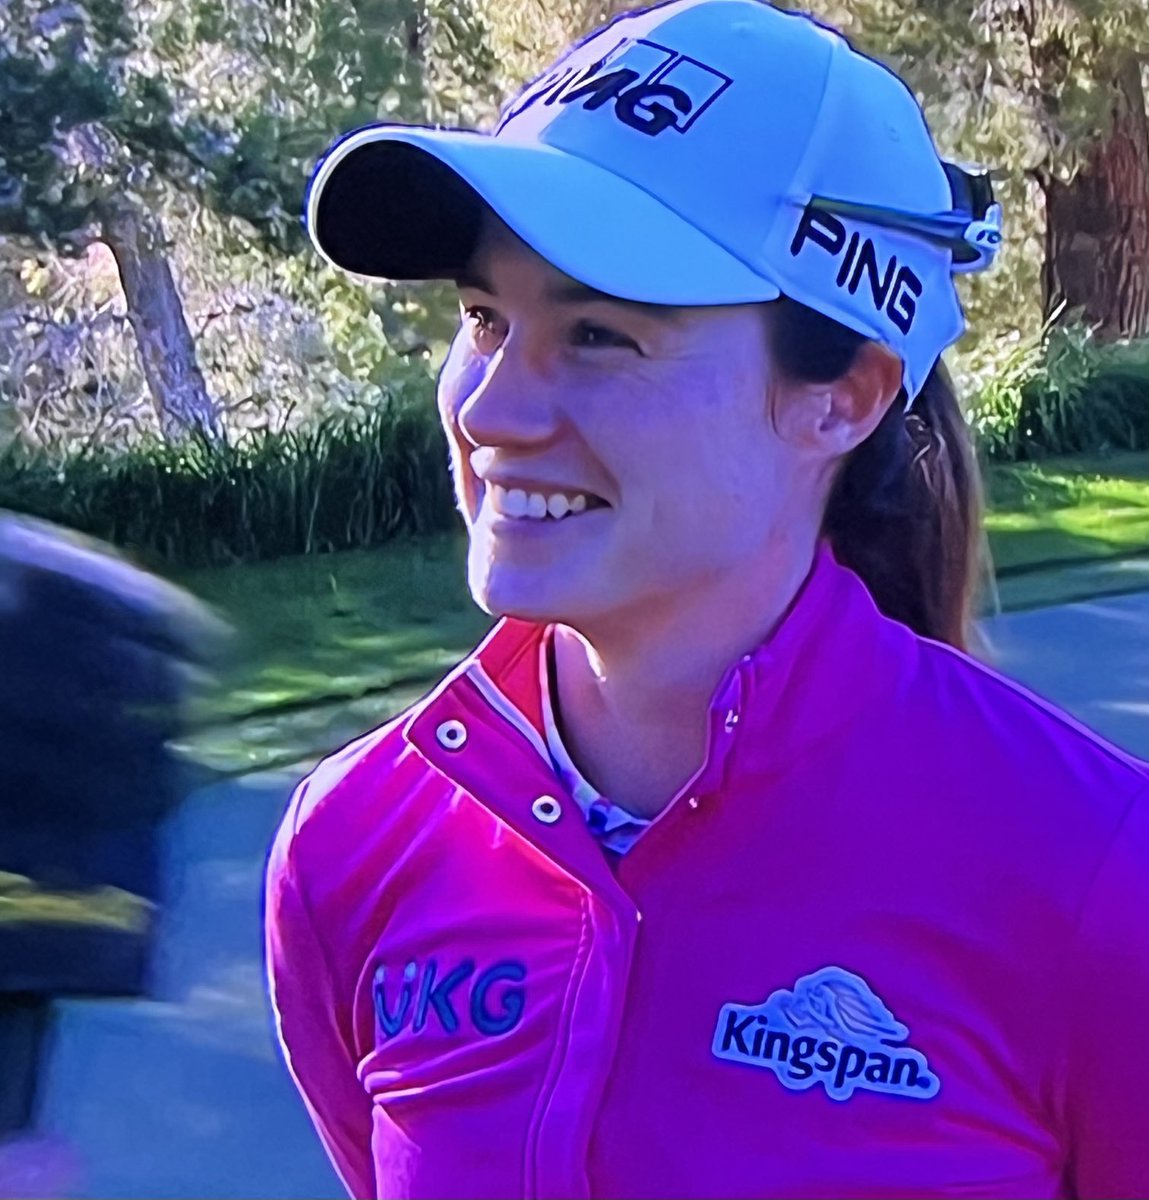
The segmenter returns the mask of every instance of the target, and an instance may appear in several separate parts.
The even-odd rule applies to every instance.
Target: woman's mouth
[[[540,521],[560,521],[592,509],[610,507],[602,499],[587,493],[558,492],[546,494],[515,488],[507,489],[495,484],[489,486],[487,492],[493,512],[505,518]]]

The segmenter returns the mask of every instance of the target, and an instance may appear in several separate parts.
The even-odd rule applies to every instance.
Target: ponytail
[[[832,487],[822,526],[838,561],[860,575],[881,611],[924,636],[969,651],[975,642],[972,623],[982,569],[982,489],[975,451],[948,372],[939,358],[908,414],[904,390],[897,396],[875,431],[847,457]],[[775,358],[784,374],[802,381],[828,382],[847,371],[865,337],[785,297],[768,305],[775,311],[770,325]]]

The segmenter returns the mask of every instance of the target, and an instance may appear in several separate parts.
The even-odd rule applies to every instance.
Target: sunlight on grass
[[[1108,459],[1051,460],[1045,463],[992,468],[986,485],[991,508],[986,523],[995,565],[1002,572],[1051,564],[1111,557],[1149,549],[1149,453],[1115,455]]]

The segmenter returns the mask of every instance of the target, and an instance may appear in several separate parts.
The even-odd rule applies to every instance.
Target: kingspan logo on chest
[[[779,989],[758,1007],[725,1003],[720,1012],[711,1050],[719,1058],[767,1068],[790,1090],[805,1090],[821,1082],[832,1099],[847,1101],[857,1088],[915,1099],[928,1099],[936,1095],[941,1085],[921,1053],[905,1044],[910,1033],[859,976],[833,965],[798,979],[793,990]]]

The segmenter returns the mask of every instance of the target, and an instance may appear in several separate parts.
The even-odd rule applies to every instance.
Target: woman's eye
[[[494,313],[488,308],[475,306],[464,310],[464,317],[471,325],[474,332],[480,334],[492,331]]]
[[[641,353],[640,348],[632,339],[607,327],[588,321],[579,321],[570,335],[575,347],[592,349],[617,347],[631,349]],[[499,338],[501,322],[494,310],[481,306],[474,306],[463,310],[464,319],[476,339],[483,337]]]
[[[580,322],[576,328],[575,335],[579,344],[593,347],[608,346],[628,347],[637,350],[637,345],[632,339],[605,327],[586,322]]]

